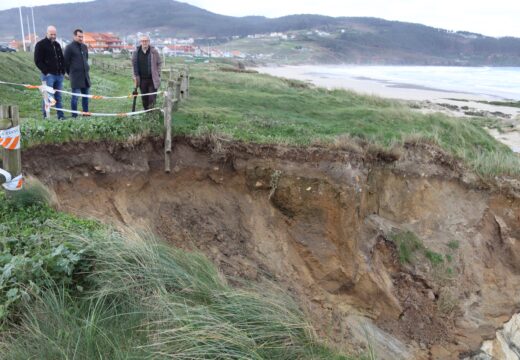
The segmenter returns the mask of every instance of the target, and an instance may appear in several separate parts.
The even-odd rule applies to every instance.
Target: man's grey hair
[[[143,34],[139,36],[139,39],[146,38],[148,40],[150,40],[150,36],[146,34]]]
[[[47,32],[51,31],[52,30],[56,31],[56,27],[52,25],[49,25],[47,28]]]

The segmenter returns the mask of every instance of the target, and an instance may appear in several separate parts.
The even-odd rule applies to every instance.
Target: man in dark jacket
[[[34,54],[34,60],[36,65],[41,72],[41,80],[46,82],[47,86],[48,86],[58,90],[63,90],[63,81],[65,70],[63,53],[60,45],[56,40],[57,33],[55,26],[48,26],[46,37],[41,40],[36,44]],[[61,93],[56,92],[54,96],[56,102],[55,107],[62,108]],[[62,111],[57,112],[58,119],[64,119],[64,115]],[[43,115],[46,118],[45,104],[42,105]]]
[[[66,46],[64,58],[65,62],[65,72],[69,75],[72,92],[79,94],[89,94],[90,83],[88,57],[88,48],[83,42],[84,35],[82,29],[76,29],[74,32],[74,41]],[[71,110],[77,111],[78,100],[78,96],[72,96],[71,101]],[[86,113],[88,112],[88,97],[82,97],[82,111]],[[77,114],[73,114],[72,117],[77,117]]]
[[[157,92],[160,86],[160,79],[162,60],[158,51],[155,47],[150,46],[150,38],[145,35],[140,37],[140,42],[141,44],[134,53],[132,58],[133,70],[133,74],[135,85],[140,87],[141,94]],[[143,109],[148,110],[154,106],[156,99],[156,95],[150,95],[148,96],[142,96]]]

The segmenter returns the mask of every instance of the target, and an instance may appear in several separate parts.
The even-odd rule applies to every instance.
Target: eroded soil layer
[[[36,176],[56,192],[61,209],[84,216],[93,216],[106,222],[149,229],[177,247],[205,252],[229,277],[256,281],[271,280],[290,292],[310,316],[319,335],[342,347],[361,348],[369,341],[382,359],[460,358],[478,350],[482,342],[495,336],[495,331],[520,308],[520,202],[514,178],[499,185],[487,184],[462,168],[459,163],[429,145],[409,145],[399,154],[314,147],[304,149],[275,146],[248,145],[226,141],[177,138],[172,155],[172,174],[164,173],[161,141],[153,139],[130,145],[118,145],[98,143],[38,147],[23,152],[25,172]]]

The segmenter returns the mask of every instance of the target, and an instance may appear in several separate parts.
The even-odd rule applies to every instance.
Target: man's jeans
[[[48,74],[49,75],[41,74],[41,80],[46,82],[47,86],[51,87],[57,90],[63,90],[63,85],[64,75],[60,75]],[[62,109],[62,95],[59,91],[54,94],[54,98],[56,101],[55,107]],[[57,116],[60,120],[65,118],[63,111],[57,111]],[[43,99],[42,101],[42,107],[43,117],[46,118],[45,105]]]
[[[72,93],[89,95],[89,88],[72,88]],[[71,110],[76,111],[77,111],[78,101],[78,96],[72,96],[71,101]],[[89,98],[85,97],[81,97],[82,107],[82,111],[84,112],[88,112],[88,102]],[[77,114],[72,114],[72,117],[77,117]]]

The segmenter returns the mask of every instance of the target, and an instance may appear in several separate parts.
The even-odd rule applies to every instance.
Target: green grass
[[[435,266],[442,264],[444,262],[444,258],[442,254],[440,254],[428,249],[427,248],[424,252],[425,257],[429,260],[432,265]]]
[[[481,123],[464,119],[451,118],[441,114],[424,115],[413,111],[397,102],[376,97],[364,96],[353,92],[304,86],[300,83],[258,74],[246,74],[216,71],[215,64],[191,65],[191,98],[183,103],[173,119],[174,133],[193,136],[210,133],[222,134],[238,140],[261,143],[279,143],[305,146],[314,143],[333,143],[339,138],[349,137],[388,148],[406,141],[425,141],[436,144],[452,155],[465,161],[467,165],[484,176],[520,174],[520,158],[506,146],[497,142],[481,127]],[[19,105],[23,124],[24,142],[26,146],[49,142],[57,143],[78,140],[123,140],[162,133],[161,114],[129,118],[85,118],[58,123],[53,120],[43,121],[39,112],[39,96],[37,91],[4,86],[0,86],[1,103]],[[29,57],[24,54],[0,54],[0,71],[5,68],[4,79],[32,83],[38,82],[38,75]],[[92,66],[92,93],[104,95],[127,95],[132,89],[131,75],[105,73]],[[130,109],[131,103],[128,99],[110,101],[92,100],[90,110],[94,112],[124,112]],[[123,63],[129,60],[104,58],[104,61]],[[167,66],[174,63],[169,58]]]
[[[252,55],[258,55],[263,54],[264,58],[259,58],[255,61],[274,63],[273,62],[286,65],[291,64],[305,64],[321,62],[326,63],[337,62],[337,57],[332,52],[313,41],[291,40],[286,40],[274,38],[266,38],[256,39],[241,38],[216,47],[222,51],[237,50],[245,54]]]
[[[318,343],[309,324],[291,298],[271,283],[243,284],[239,287],[231,287],[210,261],[200,254],[182,251],[165,244],[148,234],[114,231],[92,221],[82,220],[54,211],[36,194],[8,199],[2,194],[0,198],[0,216],[3,220],[2,233],[7,235],[0,240],[2,273],[0,280],[0,298],[4,305],[3,325],[0,329],[0,352],[4,359],[156,359],[350,359],[334,352]],[[12,301],[9,296],[21,295]]]
[[[405,230],[392,233],[389,235],[389,239],[395,243],[398,259],[401,264],[408,264],[412,265],[417,263],[422,256],[430,263],[435,273],[442,271],[451,277],[454,271],[450,268],[445,268],[441,266],[445,263],[445,258],[448,263],[453,262],[453,255],[449,254],[444,255],[436,252],[426,247],[423,242],[414,232]],[[451,247],[455,244],[452,240],[449,244],[450,249],[457,249]]]
[[[478,102],[486,104],[494,105],[499,106],[513,107],[517,107],[520,108],[520,101],[478,101]]]
[[[520,107],[520,101],[493,101],[477,100],[476,102],[482,103],[485,104],[500,106],[515,107]],[[466,99],[448,98],[448,100],[452,100],[462,102],[468,102],[470,101]]]
[[[421,240],[418,238],[416,234],[410,231],[401,231],[390,235],[390,239],[396,244],[398,255],[399,262],[402,264],[412,264],[414,259],[414,254],[419,250],[424,249],[424,246]]]
[[[26,119],[23,124],[22,129],[22,147],[29,147],[40,144],[59,143],[64,143],[72,141],[90,141],[109,140],[127,142],[131,142],[147,136],[158,136],[162,134],[164,130],[162,117],[158,114],[152,114],[147,116],[143,116],[116,118],[108,120],[100,117],[93,117],[86,120],[77,120],[69,119],[59,122],[54,119],[44,120]]]
[[[412,111],[396,102],[375,97],[363,96],[352,92],[295,86],[292,82],[263,75],[228,73],[195,70],[190,100],[182,106],[175,120],[176,131],[183,134],[220,133],[239,140],[261,143],[285,143],[305,146],[317,142],[333,143],[338,137],[346,135],[352,138],[370,142],[388,148],[395,144],[401,144],[410,139],[435,143],[452,155],[462,159],[472,168],[483,175],[505,174],[520,175],[520,158],[506,146],[497,142],[477,123],[438,114],[423,115]]]
[[[460,242],[457,240],[451,240],[451,241],[447,243],[447,245],[450,249],[455,250],[459,248],[460,246]]]

